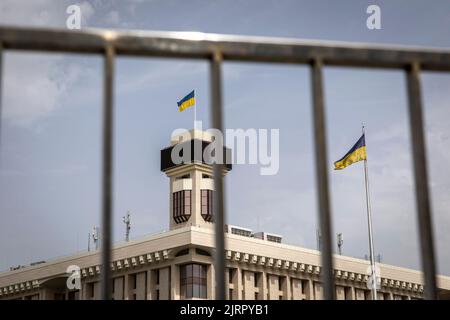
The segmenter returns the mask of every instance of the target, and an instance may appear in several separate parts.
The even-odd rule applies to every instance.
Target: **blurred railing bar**
[[[214,163],[213,166],[215,192],[213,201],[215,230],[215,252],[214,259],[216,291],[215,296],[216,300],[225,300],[225,252],[224,227],[226,219],[225,214],[225,202],[223,174],[225,168],[223,163]],[[210,63],[210,76],[211,112],[212,127],[223,133],[223,127],[222,88],[222,79],[221,68],[222,58],[220,52],[216,52],[211,58]]]
[[[324,298],[328,300],[334,299],[335,294],[333,265],[332,254],[332,229],[330,208],[329,199],[328,172],[329,162],[328,164],[326,141],[326,129],[323,82],[322,69],[323,65],[321,59],[314,59],[311,64],[312,96],[312,108],[314,135],[314,139],[316,167],[316,177],[318,200],[318,218],[322,239],[321,253],[322,263],[322,270],[321,275],[324,287]]]
[[[102,251],[101,293],[103,300],[111,300],[111,258],[112,238],[111,234],[112,226],[113,196],[113,168],[114,164],[113,159],[114,133],[113,125],[114,121],[114,66],[115,54],[113,46],[106,45],[104,55],[104,75],[103,84],[104,88],[103,97],[103,127],[102,160],[102,228]]]
[[[415,61],[420,61],[422,70],[450,71],[450,50],[446,49],[385,45],[289,39],[264,37],[258,37],[180,32],[126,31],[118,31],[87,29],[82,31],[74,30],[40,29],[27,29],[15,27],[0,27],[0,37],[5,49],[36,50],[81,53],[102,53],[107,42],[113,46],[117,55],[140,55],[165,57],[209,59],[218,49],[222,54],[222,60],[265,62],[292,63],[301,63],[308,64],[319,56],[325,66],[367,67],[405,69]]]
[[[0,149],[1,151],[2,132],[2,112],[3,90],[3,66],[3,45],[0,38]]]
[[[426,149],[425,145],[421,90],[420,77],[420,64],[417,62],[411,65],[407,70],[407,82],[409,106],[409,113],[411,133],[411,141],[413,152],[414,172],[415,182],[418,228],[420,240],[422,267],[424,274],[424,283],[425,281],[424,291],[426,299],[437,299],[435,253],[433,238],[433,228],[430,205],[426,157]]]

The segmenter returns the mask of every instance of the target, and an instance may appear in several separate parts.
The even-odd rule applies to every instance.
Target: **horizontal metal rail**
[[[287,39],[277,38],[237,36],[186,32],[119,31],[87,29],[84,31],[29,29],[6,27],[0,27],[0,38],[5,49],[40,50],[46,51],[100,53],[104,52],[107,43],[113,47],[117,55],[144,55],[166,57],[191,58],[201,58],[208,59],[214,55],[217,50],[221,52],[222,60],[292,63],[309,63],[319,57],[325,65],[334,66],[354,66],[390,68],[405,68],[420,60],[421,70],[450,71],[450,49],[433,49],[414,47],[388,45],[359,44],[351,43]]]
[[[329,190],[327,172],[327,159],[324,93],[322,71],[324,66],[392,68],[402,70],[407,74],[410,122],[413,141],[413,152],[418,222],[420,236],[422,265],[424,274],[426,298],[434,300],[437,296],[432,221],[428,191],[428,180],[426,166],[426,153],[423,124],[420,81],[420,70],[441,71],[450,71],[450,50],[384,45],[361,44],[259,37],[251,37],[184,32],[86,30],[78,31],[43,29],[30,29],[11,27],[0,27],[0,112],[1,108],[1,61],[3,49],[79,53],[102,54],[105,60],[104,79],[102,201],[102,229],[103,243],[102,266],[110,266],[112,204],[113,200],[113,105],[114,61],[116,56],[125,55],[204,59],[210,61],[212,123],[221,130],[223,126],[221,67],[222,61],[272,62],[309,64],[311,68],[315,152],[317,163],[316,174],[319,209],[318,216],[323,239],[322,262],[322,279],[326,299],[334,299],[334,280],[333,273],[331,212],[329,202]],[[217,191],[214,201],[216,212],[216,244],[215,265],[217,285],[217,298],[225,298],[225,267],[223,226],[226,220],[224,189],[220,165],[214,165],[214,175]],[[110,268],[102,268],[102,298],[110,299]]]

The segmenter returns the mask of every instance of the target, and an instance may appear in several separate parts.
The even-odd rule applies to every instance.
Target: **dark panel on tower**
[[[181,148],[180,157],[184,156],[183,155],[183,149],[190,148],[191,152],[190,158],[189,162],[184,163],[176,164],[172,161],[172,151],[175,146],[171,146],[161,150],[161,171],[165,171],[178,166],[185,164],[189,164],[195,162],[206,164],[212,164],[208,160],[203,158],[205,148],[212,142],[197,139],[193,139],[176,145]],[[225,168],[229,171],[232,169],[231,158],[232,160],[231,149],[223,147],[223,161]]]

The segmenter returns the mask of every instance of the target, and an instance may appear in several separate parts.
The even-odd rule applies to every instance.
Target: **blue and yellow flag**
[[[341,170],[350,165],[354,163],[359,161],[366,160],[367,158],[365,140],[365,135],[363,134],[353,147],[346,153],[344,157],[343,157],[334,163],[335,168],[333,169],[337,170]]]
[[[187,108],[195,105],[195,95],[194,90],[191,92],[178,102],[177,102],[179,110],[179,112],[181,112],[185,110]]]

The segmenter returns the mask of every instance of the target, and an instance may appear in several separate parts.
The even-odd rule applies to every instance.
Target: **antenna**
[[[383,259],[382,253],[381,255],[380,253],[376,255],[375,260],[379,263],[381,263]],[[369,260],[369,255],[365,254],[365,260]]]
[[[89,231],[88,236],[88,252],[90,252],[90,246],[91,234]]]
[[[95,250],[98,250],[98,244],[99,240],[98,231],[98,227],[94,226],[93,229],[92,234],[92,238],[95,246]]]
[[[321,251],[321,245],[322,239],[321,232],[319,228],[316,229],[316,233],[317,249],[319,251]]]
[[[129,240],[129,238],[131,226],[130,211],[127,211],[127,215],[123,217],[123,222],[124,222],[126,226],[125,235],[125,241],[128,242]]]
[[[338,233],[337,236],[337,242],[339,255],[342,255],[342,247],[344,242],[343,239],[343,235],[342,233]]]
[[[378,254],[377,257],[376,261],[377,260],[380,264],[382,261],[382,254]]]

